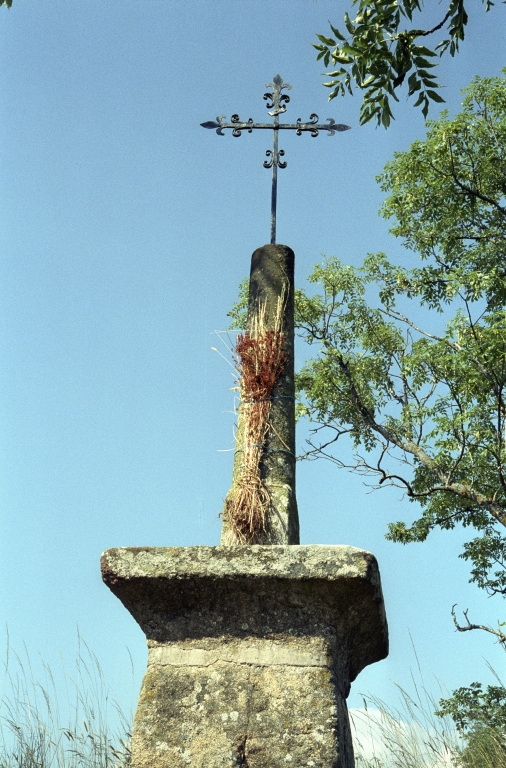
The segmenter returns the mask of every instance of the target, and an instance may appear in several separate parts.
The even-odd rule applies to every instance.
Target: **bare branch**
[[[467,622],[467,624],[463,626],[459,625],[455,612],[456,603],[452,608],[451,612],[456,629],[460,632],[462,632],[479,629],[490,633],[497,637],[499,643],[504,650],[506,650],[506,634],[502,632],[499,625],[497,630],[491,628],[485,625],[471,624],[468,618],[468,609],[463,611],[463,614]]]

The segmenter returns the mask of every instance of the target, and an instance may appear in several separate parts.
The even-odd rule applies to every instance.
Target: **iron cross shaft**
[[[329,136],[334,135],[336,131],[340,132],[349,130],[350,126],[335,123],[334,119],[328,118],[326,123],[320,125],[318,115],[314,113],[310,115],[309,121],[303,123],[300,117],[294,124],[279,123],[279,115],[286,112],[286,104],[290,101],[290,97],[281,91],[291,89],[291,85],[284,83],[280,75],[275,75],[272,83],[266,84],[265,88],[271,88],[273,93],[265,93],[263,98],[268,102],[266,106],[270,114],[274,119],[272,123],[255,123],[251,117],[246,121],[241,121],[239,115],[235,114],[231,116],[231,123],[226,123],[224,115],[218,115],[216,121],[208,121],[201,124],[203,128],[216,129],[216,134],[224,136],[223,129],[232,129],[232,135],[236,137],[241,136],[243,131],[251,132],[255,129],[268,129],[273,131],[273,149],[265,151],[268,158],[263,164],[265,168],[272,168],[271,215],[271,244],[275,244],[276,240],[277,177],[277,169],[286,167],[287,163],[280,159],[285,155],[284,150],[278,150],[278,140],[279,130],[295,130],[296,134],[300,135],[304,132],[310,132],[312,137],[318,136],[320,131],[327,131]]]

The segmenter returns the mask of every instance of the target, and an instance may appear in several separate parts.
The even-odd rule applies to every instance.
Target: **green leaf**
[[[437,55],[434,51],[427,48],[423,46],[413,46],[413,51],[414,55],[419,56],[423,56],[436,57]]]
[[[445,39],[447,40],[444,40],[436,46],[436,51],[439,50],[439,55],[442,56],[447,49],[450,44],[450,39]]]
[[[429,71],[437,66],[437,59],[448,50],[453,57],[458,50],[459,41],[463,40],[468,18],[463,0],[449,0],[449,9],[443,26],[449,36],[432,50],[425,45],[416,44],[422,36],[432,33],[430,26],[432,19],[428,23],[428,28],[402,28],[401,19],[411,19],[415,10],[424,13],[421,0],[377,0],[373,3],[368,0],[353,0],[352,6],[358,6],[356,18],[352,21],[348,13],[344,13],[344,21],[348,34],[348,38],[329,22],[334,37],[316,35],[326,49],[326,54],[319,56],[321,48],[313,44],[318,52],[317,57],[327,62],[330,54],[335,65],[342,64],[351,66],[351,77],[359,88],[363,89],[383,74],[388,79],[383,88],[398,102],[398,94],[405,82],[405,77],[414,66],[418,71],[418,76],[426,90],[438,88],[438,78]],[[423,87],[412,80],[408,80],[408,97]],[[426,112],[428,96],[415,104]],[[493,0],[483,0],[488,9]]]
[[[336,62],[348,64],[352,62],[353,60],[351,56],[349,56],[342,54],[333,54],[332,56],[334,63],[338,63]]]
[[[342,35],[340,31],[337,29],[329,22],[331,29],[333,33],[339,40],[344,41],[345,41],[346,38]]]
[[[410,90],[414,89],[415,86],[419,79],[416,72],[414,72],[409,76],[408,81],[408,86]]]
[[[329,46],[333,47],[337,45],[336,41],[331,38],[323,36],[324,35],[316,34],[317,38],[323,43],[328,46]]]
[[[364,125],[372,119],[377,116],[379,112],[379,107],[372,110],[367,110],[363,107],[360,114],[359,123],[360,125]]]
[[[436,91],[431,90],[427,90],[427,94],[432,100],[437,102],[440,103],[444,103],[445,99],[439,95]]]
[[[386,128],[388,128],[390,124],[390,115],[387,111],[386,109],[383,109],[381,116],[381,121],[382,125]]]
[[[323,439],[341,432],[341,444],[326,443],[324,451],[338,458],[356,451],[354,470],[364,475],[370,470],[371,484],[389,482],[378,468],[384,458],[384,439],[389,441],[388,471],[411,494],[410,521],[390,524],[387,539],[405,544],[425,541],[432,530],[475,530],[474,538],[464,544],[463,559],[470,564],[472,582],[494,595],[506,589],[506,535],[495,514],[506,515],[506,490],[501,481],[506,469],[503,421],[499,419],[505,383],[506,281],[504,266],[506,215],[489,202],[503,199],[505,194],[506,72],[499,78],[476,78],[465,93],[463,111],[452,120],[448,114],[427,124],[425,138],[415,141],[408,150],[396,153],[378,180],[387,197],[381,210],[400,246],[410,251],[409,268],[391,263],[384,254],[370,254],[359,269],[332,258],[317,266],[309,280],[315,295],[298,290],[295,297],[297,332],[308,345],[306,362],[296,377],[298,415],[309,418]],[[471,719],[506,716],[504,690],[492,692],[477,684],[462,694],[455,712],[466,731]],[[385,76],[382,87],[369,87],[360,106],[360,122],[387,126],[392,119],[387,88],[391,81]],[[421,92],[416,95],[424,116],[428,115],[430,93]],[[343,93],[342,79],[331,95]],[[419,81],[410,76],[408,83],[413,89]],[[350,437],[351,445],[340,447]]]
[[[343,53],[353,57],[360,57],[361,55],[361,51],[357,48],[346,43],[344,44],[343,44],[340,50]]]
[[[427,61],[425,58],[416,56],[414,58],[414,62],[415,66],[419,69],[427,69],[435,67],[436,65],[435,63]]]
[[[347,11],[344,15],[344,20],[346,27],[348,31],[353,36],[355,32],[355,28],[349,17]]]

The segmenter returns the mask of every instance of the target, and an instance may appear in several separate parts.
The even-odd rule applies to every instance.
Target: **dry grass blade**
[[[35,678],[27,652],[21,657],[9,650],[4,669],[4,690],[0,703],[0,768],[127,768],[130,764],[130,717],[126,717],[116,702],[111,700],[98,659],[80,638],[74,680],[66,674],[67,700],[60,706],[57,688],[51,669],[45,663],[42,670],[43,684]],[[110,726],[111,717],[117,722],[113,730]]]
[[[413,679],[414,687],[413,696],[397,685],[400,703],[396,708],[389,706],[382,700],[371,696],[364,700],[364,708],[350,712],[353,734],[356,768],[506,768],[506,750],[505,737],[496,730],[485,727],[465,735],[459,734],[451,718],[434,716],[439,703],[427,690],[423,684],[419,685]]]

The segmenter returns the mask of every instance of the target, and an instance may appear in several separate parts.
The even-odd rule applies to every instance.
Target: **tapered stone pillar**
[[[348,546],[252,546],[225,547],[125,548],[108,550],[102,557],[103,580],[136,619],[148,638],[149,657],[134,723],[132,746],[133,768],[277,768],[311,766],[315,768],[353,768],[354,763],[346,701],[350,684],[363,667],[387,656],[387,629],[377,563],[371,554]]]
[[[263,482],[270,496],[270,508],[266,517],[265,528],[255,538],[255,544],[299,544],[299,523],[296,496],[295,465],[296,461],[295,426],[294,345],[294,252],[287,246],[279,244],[269,244],[257,249],[253,254],[251,260],[247,324],[247,333],[254,335],[259,314],[263,315],[265,327],[270,330],[277,326],[283,338],[283,349],[287,357],[287,363],[271,396],[271,411],[266,441],[261,451],[260,470]],[[250,447],[245,437],[245,421],[254,403],[240,401],[239,406],[232,484],[227,499],[234,495],[243,471],[246,453]],[[221,545],[230,545],[239,543],[235,538],[224,510],[221,540]],[[278,313],[280,305],[283,311],[278,322]]]

